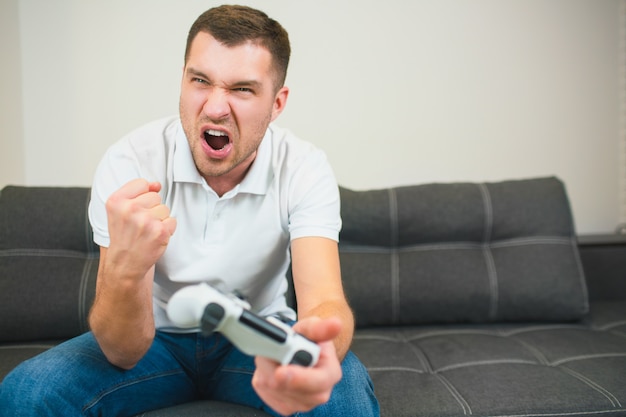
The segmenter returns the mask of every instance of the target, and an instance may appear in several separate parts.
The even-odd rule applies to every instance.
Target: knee
[[[373,385],[367,370],[358,358],[350,350],[342,362],[342,373],[343,371],[342,383],[344,383],[350,387],[354,387],[358,389],[373,389]]]
[[[77,393],[81,389],[76,383],[77,377],[80,373],[80,364],[70,350],[61,346],[51,349],[20,364],[5,377],[0,386],[0,410],[11,416],[34,416],[77,415],[81,414],[80,410],[76,410],[74,405]],[[65,414],[58,410],[64,410]]]
[[[378,402],[374,393],[374,387],[366,368],[356,356],[351,352],[348,353],[342,362],[342,380],[336,385],[328,405],[332,409],[337,410],[341,410],[348,404],[350,409],[343,410],[349,415],[355,415],[371,417],[377,417],[380,415]],[[328,415],[345,415],[340,413]]]
[[[43,412],[37,405],[39,403],[50,403],[50,397],[56,384],[50,380],[50,376],[44,371],[47,367],[39,366],[37,358],[35,358],[20,364],[4,378],[0,387],[0,409],[8,415],[15,416],[25,416],[36,415]]]

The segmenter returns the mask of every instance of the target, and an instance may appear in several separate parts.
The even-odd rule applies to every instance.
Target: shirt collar
[[[261,195],[266,194],[274,174],[272,166],[272,130],[271,125],[267,130],[257,151],[256,158],[242,182],[231,191],[235,191]],[[185,182],[202,184],[206,184],[203,178],[197,170],[186,136],[179,120],[179,125],[176,134],[173,161],[173,178],[174,182]]]
[[[204,181],[202,177],[197,170],[189,146],[188,142],[180,121],[179,121],[176,133],[173,160],[173,182],[186,182],[202,184]]]
[[[272,138],[271,127],[269,127],[262,141],[258,148],[256,157],[246,176],[240,184],[240,192],[263,195],[267,192],[274,174],[272,166]]]

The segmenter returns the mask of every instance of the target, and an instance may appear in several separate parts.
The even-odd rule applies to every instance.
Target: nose
[[[228,101],[228,93],[222,89],[215,87],[208,90],[203,108],[204,114],[212,120],[221,120],[229,116],[230,112],[230,105]]]

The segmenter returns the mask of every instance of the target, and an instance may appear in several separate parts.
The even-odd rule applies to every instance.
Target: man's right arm
[[[133,368],[151,346],[155,331],[152,306],[152,286],[154,275],[154,266],[165,250],[170,238],[176,227],[176,220],[170,217],[169,209],[162,203],[159,195],[160,185],[138,178],[128,183],[111,195],[106,204],[110,243],[109,248],[102,248],[96,286],[96,295],[89,319],[90,327],[104,354],[112,364],[125,369]]]

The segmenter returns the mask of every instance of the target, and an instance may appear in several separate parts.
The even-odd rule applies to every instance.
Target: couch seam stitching
[[[88,308],[86,304],[87,296],[88,279],[94,259],[88,258],[85,262],[83,266],[83,270],[81,276],[78,298],[78,305],[79,325],[82,332],[88,331],[89,327],[87,323],[87,312]]]
[[[15,249],[6,249],[0,250],[0,257],[19,256],[31,256],[54,257],[79,258],[97,258],[99,255],[92,253],[86,253],[81,251],[66,249],[49,249],[43,248],[39,249],[31,248],[19,248]]]
[[[528,342],[524,341],[513,335],[509,335],[508,338],[515,341],[527,349],[531,354],[535,356],[539,363],[546,366],[550,366],[551,365],[545,355],[537,348]]]
[[[626,325],[626,320],[617,320],[619,321],[615,321],[608,323],[604,324],[600,326],[592,326],[592,328],[597,330],[610,332],[611,333],[621,333],[612,331],[613,328],[620,327]]]
[[[623,411],[623,409],[612,409],[610,410],[604,410],[584,411],[576,412],[554,413],[544,413],[522,414],[514,414],[496,415],[492,415],[488,417],[551,417],[574,416],[580,416],[585,417],[590,415],[613,414],[617,411]]]
[[[593,354],[579,355],[562,358],[551,363],[552,366],[560,366],[566,363],[592,359],[610,358],[619,357],[626,357],[626,353],[607,353]]]
[[[367,245],[345,244],[341,247],[342,252],[355,253],[389,253],[393,252],[404,253],[416,252],[434,250],[454,250],[465,249],[469,250],[482,248],[486,245],[483,243],[467,241],[459,241],[457,242],[448,242],[406,245],[400,248]],[[540,244],[545,245],[554,245],[571,246],[570,238],[554,236],[534,236],[532,237],[522,237],[490,242],[491,249],[496,248],[502,248],[528,246]]]
[[[406,337],[404,333],[398,333],[398,338],[406,345],[408,345],[411,350],[416,356],[419,361],[426,372],[432,374],[433,372],[433,368],[426,354],[420,346],[416,344],[410,342]]]
[[[368,372],[391,372],[395,371],[402,372],[410,372],[420,374],[425,374],[426,372],[422,370],[414,368],[409,367],[393,366],[384,366],[380,367],[372,366],[374,367],[369,367],[367,368]]]
[[[490,301],[489,316],[490,320],[495,320],[498,315],[498,306],[499,302],[498,293],[498,280],[497,271],[493,257],[491,246],[491,242],[493,229],[493,209],[491,197],[487,186],[483,183],[477,185],[481,193],[484,207],[485,222],[483,240],[483,253],[487,269],[487,274],[489,282]]]
[[[463,362],[445,366],[435,370],[434,373],[439,373],[453,370],[463,368],[483,366],[497,365],[508,364],[518,364],[538,366],[538,363],[534,361],[523,359],[494,359],[492,360],[482,360]]]
[[[398,244],[398,217],[397,198],[394,187],[388,190],[389,204],[389,214],[391,247],[393,248],[390,259],[391,287],[392,313],[392,321],[394,324],[398,324],[400,320],[400,298],[399,265],[399,259],[397,250]]]
[[[589,312],[590,308],[589,303],[589,297],[584,270],[582,265],[582,261],[580,258],[580,254],[578,249],[577,240],[574,232],[570,239],[570,243],[574,256],[578,272],[579,284],[582,290],[584,302],[584,311],[585,313]],[[573,230],[574,225],[571,229]]]
[[[36,343],[30,344],[26,343],[22,343],[22,344],[0,345],[0,350],[21,349],[35,348],[40,349],[49,349],[54,347],[58,345],[56,344],[46,344]]]
[[[618,398],[617,398],[609,391],[594,381],[575,371],[565,367],[559,367],[562,371],[574,377],[587,385],[607,398],[611,403],[612,407],[621,407],[621,404]]]
[[[434,374],[446,388],[454,398],[463,410],[464,415],[472,414],[471,408],[465,399],[458,391],[451,382],[446,379],[443,375],[439,374]]]

